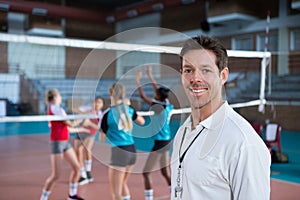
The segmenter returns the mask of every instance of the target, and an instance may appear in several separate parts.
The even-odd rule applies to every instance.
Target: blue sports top
[[[152,132],[155,134],[152,138],[155,140],[163,140],[161,141],[170,140],[171,138],[170,122],[171,116],[171,112],[173,109],[173,105],[169,103],[167,102],[169,101],[163,102],[155,100],[152,100],[152,105],[151,110],[153,110],[155,114],[154,115],[150,117],[151,122]]]
[[[112,147],[117,146],[125,146],[134,144],[134,141],[132,135],[132,130],[126,131],[125,131],[121,123],[119,114],[116,107],[115,106],[111,106],[110,108],[105,111],[102,119],[101,126],[102,131],[105,133],[109,142]],[[135,120],[137,117],[136,111],[131,106],[127,106],[128,113],[132,120]],[[120,108],[123,114],[124,112],[125,114],[123,104],[119,104]]]

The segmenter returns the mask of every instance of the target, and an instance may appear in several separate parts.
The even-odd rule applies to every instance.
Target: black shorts
[[[131,144],[133,145],[112,147],[111,156],[111,161],[110,165],[115,166],[124,167],[135,164],[136,160],[136,149],[134,144]]]
[[[162,153],[168,151],[170,148],[171,140],[155,140],[154,143],[154,145],[151,151],[156,151],[160,153]]]

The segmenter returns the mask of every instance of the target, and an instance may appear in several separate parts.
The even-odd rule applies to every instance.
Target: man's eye
[[[184,73],[192,73],[192,70],[190,69],[186,69],[185,68]]]
[[[202,72],[204,73],[208,73],[210,71],[207,69],[203,69]]]

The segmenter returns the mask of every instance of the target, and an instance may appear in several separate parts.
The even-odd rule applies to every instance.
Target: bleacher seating
[[[227,81],[226,86],[226,99],[227,99],[229,103],[233,103],[244,102],[256,99],[258,99],[259,95],[260,83],[260,74],[256,73],[248,73],[239,76],[231,81]]]
[[[100,96],[105,99],[109,99],[109,86],[117,80],[113,79],[81,79],[69,78],[67,79],[46,79],[32,80],[39,91],[41,101],[43,101],[46,90],[53,88],[57,88],[61,93],[63,100],[63,105],[61,106],[67,107],[67,101],[72,98],[76,99],[80,98],[85,103],[91,102],[92,99],[96,96]],[[229,103],[246,102],[251,100],[255,100],[259,98],[260,84],[260,73],[250,73],[246,74],[232,73],[229,77],[226,86],[226,98]],[[266,81],[266,99],[272,101],[300,101],[300,75],[296,75],[282,76],[272,75],[272,94],[268,96],[267,85]],[[138,100],[143,104],[137,92],[134,79],[122,79],[121,82],[126,86],[127,96],[131,98],[131,100]],[[157,83],[167,86],[175,93],[181,85],[181,80],[177,78],[167,78],[163,78],[157,79]],[[153,97],[154,95],[152,87],[148,79],[142,79],[141,81],[144,91],[148,96]]]
[[[67,103],[69,99],[81,99],[85,103],[90,103],[92,99],[96,96],[100,96],[104,99],[109,99],[109,87],[117,80],[113,79],[74,79],[69,78],[67,79],[41,79],[33,81],[41,96],[39,97],[43,102],[44,98],[43,94],[44,95],[48,89],[57,88],[60,92],[62,97],[62,106],[69,112]],[[125,79],[121,81],[126,87],[127,96],[132,100],[141,100],[136,89],[135,81],[132,79]],[[175,92],[180,83],[180,80],[176,78],[164,78],[162,79],[158,79],[157,82],[168,87]],[[151,84],[144,84],[143,88],[146,94],[152,98],[154,94]],[[148,82],[144,79],[142,79],[142,84]]]
[[[300,74],[296,75],[292,75],[280,76],[272,74],[271,79],[271,92],[269,95],[268,84],[268,80],[266,80],[265,97],[268,101],[291,101],[300,102]],[[261,82],[259,73],[251,73],[242,79],[238,79],[237,83],[235,87],[227,87],[226,92],[227,98],[230,103],[241,102],[245,102],[253,100],[259,99],[260,89],[260,82]]]
[[[294,75],[289,75],[281,76],[273,75],[272,77],[271,94],[266,96],[267,100],[276,101],[284,101],[282,100],[289,101],[300,101],[300,77],[299,73]]]

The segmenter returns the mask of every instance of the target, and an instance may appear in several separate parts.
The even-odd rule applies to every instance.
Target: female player
[[[170,114],[173,109],[173,105],[169,103],[168,98],[169,89],[164,87],[158,87],[158,86],[152,74],[152,70],[150,66],[147,66],[147,74],[152,84],[155,94],[154,99],[149,98],[144,92],[141,86],[140,81],[142,74],[140,70],[136,76],[136,83],[140,97],[148,104],[150,105],[155,114],[151,118],[151,125],[153,133],[154,145],[149,156],[148,157],[143,171],[145,194],[145,200],[153,200],[153,189],[150,174],[153,170],[156,164],[159,163],[161,172],[167,183],[169,187],[171,184],[169,169],[169,150],[171,139],[171,133],[169,125],[171,115]]]
[[[78,182],[80,175],[80,166],[76,154],[74,150],[69,142],[69,127],[73,127],[76,126],[76,122],[72,122],[68,120],[63,121],[52,121],[49,123],[51,131],[50,135],[51,145],[51,159],[52,173],[47,179],[45,184],[43,190],[40,200],[48,200],[48,198],[56,180],[60,177],[62,168],[62,161],[64,158],[71,167],[71,171],[69,183],[69,193],[68,200],[84,200],[77,193]],[[62,107],[60,106],[62,101],[61,95],[57,89],[52,89],[46,92],[46,103],[48,106],[48,115],[57,115],[66,116],[66,113]],[[87,129],[81,128],[80,131],[88,131]]]
[[[143,117],[138,115],[132,107],[128,105],[128,102],[125,98],[125,86],[119,83],[114,83],[110,88],[111,107],[104,113],[101,125],[101,128],[105,135],[111,145],[111,161],[108,174],[109,176],[109,181],[113,200],[130,200],[130,194],[129,189],[127,183],[131,170],[136,161],[136,151],[134,141],[132,136],[133,120],[135,120],[138,124],[143,125],[145,121]]]
[[[93,102],[93,106],[81,106],[78,108],[72,111],[77,113],[84,114],[95,114],[100,117],[99,118],[89,119],[85,119],[81,125],[82,126],[86,128],[91,132],[87,133],[77,133],[74,142],[74,148],[76,152],[80,165],[80,173],[81,175],[79,181],[79,185],[83,185],[87,183],[91,182],[94,180],[91,173],[92,167],[92,149],[94,144],[95,136],[100,127],[100,126],[102,115],[103,102],[102,98],[98,97],[96,97]]]

